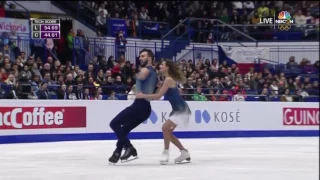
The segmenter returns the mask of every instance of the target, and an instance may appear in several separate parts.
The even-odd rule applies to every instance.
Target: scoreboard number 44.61
[[[35,39],[60,39],[60,19],[31,19],[32,31],[32,38]]]
[[[41,32],[41,38],[44,39],[48,38],[53,39],[60,39],[60,32]]]
[[[32,38],[35,39],[60,39],[60,34],[59,30],[58,32],[52,32],[40,31],[42,32],[38,31],[38,32],[33,31],[32,34]]]

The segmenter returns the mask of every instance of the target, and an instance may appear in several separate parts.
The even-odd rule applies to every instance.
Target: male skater
[[[127,136],[128,136],[129,132],[135,128],[143,122],[150,116],[151,112],[151,105],[149,100],[145,99],[135,99],[132,105],[126,108],[122,111],[111,121],[110,126],[115,133],[118,139],[116,150],[113,153],[109,160],[110,163],[117,163],[121,158],[121,161],[126,160],[132,156],[137,158],[137,151],[130,142]],[[152,66],[154,59],[154,54],[151,50],[147,49],[140,50],[140,61],[141,69],[136,78],[136,86],[137,92],[140,92],[144,94],[153,94],[155,90],[158,78],[156,73]],[[125,148],[125,152],[121,157],[121,153],[123,148]]]

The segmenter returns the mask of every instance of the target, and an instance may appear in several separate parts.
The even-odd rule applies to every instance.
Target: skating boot
[[[132,146],[127,148],[126,148],[125,152],[120,158],[121,162],[128,162],[134,160],[138,158],[137,156],[137,152],[135,148]],[[129,159],[132,155],[133,158]]]
[[[160,164],[163,165],[167,164],[169,160],[169,150],[164,149],[160,159]]]
[[[191,160],[190,154],[189,154],[188,150],[181,150],[181,155],[174,160],[176,164],[177,163],[189,163]]]
[[[120,158],[121,154],[121,150],[116,149],[113,153],[111,157],[109,159],[110,164],[114,164],[118,162]]]

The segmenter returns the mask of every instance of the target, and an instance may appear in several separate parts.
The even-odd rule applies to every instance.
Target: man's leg
[[[116,163],[119,161],[123,147],[124,147],[124,142],[127,142],[127,133],[124,132],[122,126],[129,121],[130,121],[130,116],[132,116],[130,109],[130,107],[128,107],[122,111],[110,122],[110,126],[113,130],[118,138],[117,147],[110,158],[109,157],[109,162],[112,163]]]
[[[122,111],[110,122],[110,126],[111,128],[115,133],[118,139],[117,145],[117,149],[120,150],[122,149],[125,144],[124,143],[128,141],[127,136],[128,133],[125,132],[123,128],[123,125],[129,123],[127,122],[131,120],[132,115],[129,107],[128,107]]]
[[[145,121],[144,119],[141,123],[141,120],[134,118],[130,119],[133,121],[128,124],[124,124],[122,127],[122,129],[124,133],[127,136],[125,137],[129,137],[128,136],[129,133],[143,122]],[[132,146],[132,145],[129,139],[127,138],[123,143],[125,147],[129,147]]]
[[[149,108],[141,108],[144,109],[143,112],[135,111],[135,117],[131,119],[128,123],[123,125],[123,130],[126,134],[127,135],[135,128],[143,122],[150,116],[151,112],[151,106],[149,110]],[[137,156],[137,152],[130,142],[131,141],[127,138],[125,142],[124,140],[124,146],[126,147],[126,151],[120,159],[122,160],[126,160],[132,156],[135,157]]]

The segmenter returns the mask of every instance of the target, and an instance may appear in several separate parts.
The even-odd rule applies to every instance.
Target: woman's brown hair
[[[184,83],[186,82],[186,78],[183,73],[182,71],[176,63],[171,60],[167,59],[163,60],[163,62],[165,62],[167,67],[169,68],[168,71],[169,76],[175,80],[176,81],[180,83]]]

